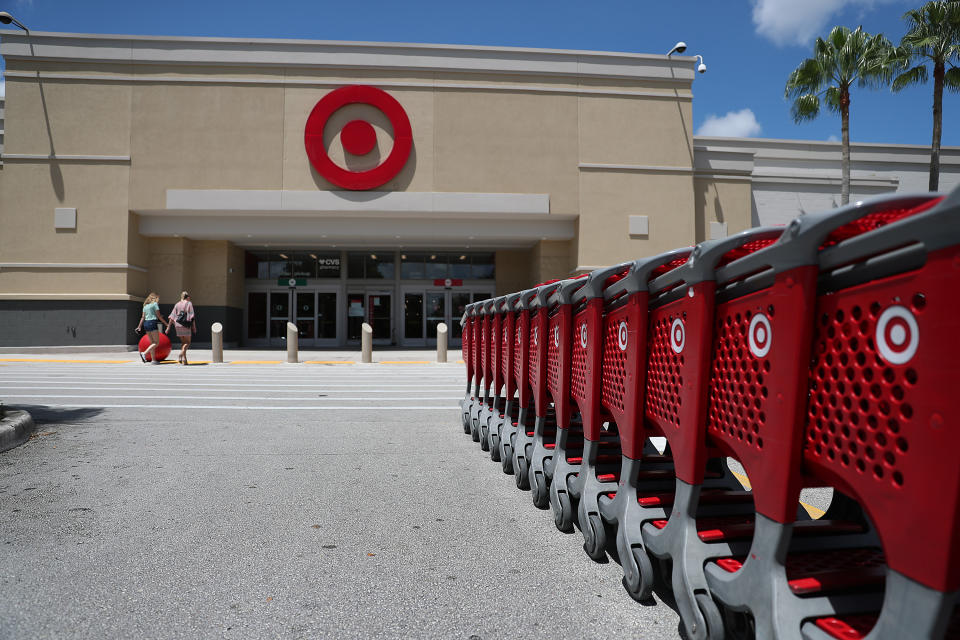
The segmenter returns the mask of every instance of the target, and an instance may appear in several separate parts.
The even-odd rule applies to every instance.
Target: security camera
[[[707,67],[704,63],[700,63],[697,68],[698,72],[702,74],[706,72],[707,68]]]
[[[674,47],[667,53],[668,57],[674,53],[678,53],[683,54],[686,50],[687,46],[685,42],[680,41],[676,43]]]

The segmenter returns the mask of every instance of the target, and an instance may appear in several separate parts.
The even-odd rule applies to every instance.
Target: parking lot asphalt
[[[0,455],[0,638],[430,638],[677,637],[678,616],[665,605],[643,606],[630,599],[620,585],[621,570],[615,563],[595,564],[582,552],[580,535],[558,533],[548,511],[540,511],[459,427],[457,402],[464,388],[463,364],[295,365],[143,365],[128,358],[116,364],[0,361],[0,400],[31,412],[38,426],[28,443]]]

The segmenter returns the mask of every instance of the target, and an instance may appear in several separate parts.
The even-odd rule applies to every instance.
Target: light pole
[[[29,35],[29,29],[10,14],[9,12],[4,11],[0,13],[0,23],[7,25],[12,23],[24,30]]]
[[[674,46],[666,55],[669,57],[675,53],[682,54],[686,51],[687,47],[686,43],[682,41],[678,41]],[[695,57],[699,59],[699,64],[697,67],[697,71],[701,74],[706,73],[707,67],[704,62],[702,55],[695,55]]]

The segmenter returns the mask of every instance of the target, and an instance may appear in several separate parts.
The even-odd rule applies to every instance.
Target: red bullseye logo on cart
[[[750,350],[753,355],[758,358],[762,358],[766,356],[770,349],[772,341],[772,330],[769,319],[763,313],[757,313],[752,318],[748,330],[748,341]]]
[[[587,345],[587,328],[585,323],[580,324],[580,343],[582,348],[586,349]]]
[[[897,365],[904,364],[913,358],[917,350],[919,342],[919,328],[915,317],[905,306],[895,305],[884,310],[879,317],[875,332],[875,343],[880,356],[887,362]]]
[[[383,90],[363,85],[350,85],[333,90],[317,102],[307,119],[304,136],[306,152],[311,165],[322,176],[334,185],[351,190],[369,190],[383,185],[396,176],[406,164],[411,152],[413,143],[411,126],[408,116],[398,101]],[[371,169],[357,170],[341,167],[332,160],[324,141],[325,129],[332,116],[341,109],[350,105],[369,105],[381,111],[389,121],[393,131],[393,147],[384,160]],[[346,157],[353,161],[359,159],[375,159],[374,152],[377,148],[377,134],[373,125],[365,120],[355,119],[346,123],[339,132],[339,139]]]
[[[618,328],[618,346],[621,351],[626,351],[628,344],[628,327],[626,321],[621,321],[621,322]]]
[[[559,348],[560,344],[559,333],[559,326],[555,326],[553,332],[554,344],[556,348]]]
[[[683,350],[685,345],[685,328],[683,322],[679,317],[672,322],[670,333],[670,345],[672,349],[676,354],[680,354]]]

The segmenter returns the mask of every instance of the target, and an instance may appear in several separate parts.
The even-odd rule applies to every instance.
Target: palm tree
[[[841,186],[841,200],[844,205],[849,202],[850,176],[849,114],[851,101],[850,90],[854,84],[861,87],[872,87],[888,82],[892,74],[888,64],[893,46],[882,34],[871,36],[860,27],[852,31],[847,27],[835,26],[826,39],[816,38],[813,57],[805,59],[790,75],[786,84],[785,96],[792,100],[791,113],[796,123],[813,119],[819,115],[821,96],[829,109],[840,114],[842,127]]]
[[[909,28],[894,52],[894,63],[902,70],[893,80],[892,88],[895,93],[913,84],[925,84],[928,79],[927,63],[932,61],[934,84],[933,109],[933,134],[932,138],[929,183],[929,191],[937,191],[939,184],[943,92],[945,87],[952,91],[960,91],[960,68],[956,67],[960,59],[960,2],[938,0],[929,2],[920,8],[907,11],[903,17]]]

